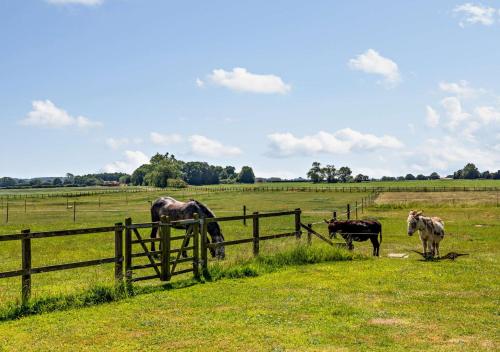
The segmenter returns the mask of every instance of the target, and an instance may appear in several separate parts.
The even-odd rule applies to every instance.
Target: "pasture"
[[[234,267],[258,277],[226,279],[198,284],[187,277],[179,277],[172,284],[164,285],[156,281],[141,283],[142,294],[112,303],[39,315],[0,323],[0,350],[51,350],[56,349],[109,350],[196,350],[309,351],[330,350],[353,351],[383,350],[490,351],[499,348],[499,300],[500,208],[496,205],[496,192],[430,192],[426,193],[381,193],[374,205],[357,215],[378,218],[384,227],[380,258],[372,258],[370,243],[355,243],[355,257],[351,260],[305,265],[267,267],[253,258],[251,244],[226,248],[227,259],[219,263],[212,261],[212,271]],[[130,215],[137,222],[149,221],[149,201],[164,192],[151,191],[125,195],[121,193],[77,198],[76,222],[73,222],[73,210],[64,198],[30,199],[25,206],[23,198],[10,202],[9,224],[1,221],[0,234],[8,234],[29,227],[32,231],[112,225]],[[303,222],[314,222],[330,217],[333,210],[343,211],[346,205],[368,195],[361,192],[216,192],[191,194],[187,189],[173,195],[181,200],[193,197],[209,205],[218,216],[239,215],[246,204],[248,212],[303,209]],[[33,260],[35,265],[48,265],[109,255],[113,250],[113,237],[110,233],[97,242],[93,235],[33,241]],[[33,299],[73,294],[101,285],[113,285],[113,265],[35,275],[33,279]],[[426,262],[410,250],[421,250],[418,238],[406,236],[406,217],[411,206],[423,208],[426,214],[441,216],[445,221],[447,233],[441,247],[442,255],[452,251],[470,255],[453,260]],[[18,269],[20,260],[19,243],[6,242],[0,245],[0,271]],[[0,312],[19,297],[20,278],[0,279]],[[269,258],[300,246],[295,239],[266,241],[261,244],[261,256]],[[251,236],[251,227],[232,222],[222,225],[227,240]],[[280,218],[262,222],[262,231],[283,232],[293,227],[293,219]],[[319,251],[333,250],[313,238],[313,247]],[[387,253],[411,253],[407,259],[388,258]],[[315,225],[322,233],[326,233],[326,225]]]

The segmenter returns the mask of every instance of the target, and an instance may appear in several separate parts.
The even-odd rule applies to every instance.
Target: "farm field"
[[[500,348],[498,335],[500,284],[498,277],[500,246],[500,208],[495,204],[496,192],[426,193],[407,193],[403,202],[401,193],[381,193],[373,206],[358,216],[379,218],[384,228],[380,258],[372,258],[370,243],[355,243],[355,252],[365,255],[355,260],[285,267],[251,278],[225,279],[178,289],[164,289],[158,281],[140,285],[156,287],[152,292],[109,304],[44,314],[0,323],[0,350],[46,350],[78,348],[84,350],[163,350],[174,347],[180,350],[311,351],[335,350],[348,351],[422,351],[490,351]],[[65,199],[35,199],[24,215],[24,202],[12,205],[9,223],[0,225],[0,234],[14,233],[24,228],[41,230],[111,225],[131,215],[135,222],[149,221],[149,201],[162,192],[132,193],[125,200],[121,194],[101,196],[101,208],[96,196],[80,198],[75,224]],[[195,195],[197,199],[206,203],[220,216],[240,214],[243,203],[251,211],[291,210],[300,207],[303,211],[303,222],[315,222],[330,216],[334,208],[343,212],[346,203],[353,204],[367,193],[273,192],[253,193],[221,192]],[[43,239],[33,245],[33,264],[48,265],[66,261],[91,259],[113,252],[113,239],[111,234],[98,243],[92,235],[65,238]],[[430,215],[438,215],[445,220],[447,234],[441,246],[442,253],[455,252],[470,254],[453,261],[424,262],[413,250],[421,250],[418,236],[406,236],[406,217],[412,205],[417,205]],[[98,284],[112,285],[112,265],[37,275],[33,280],[33,298],[38,298],[78,292]],[[0,246],[0,272],[19,268],[20,254],[19,243],[6,242]],[[0,309],[19,297],[20,278],[0,280]],[[223,266],[241,265],[251,257],[251,245],[227,247]],[[261,253],[265,256],[297,247],[295,239],[262,242]],[[251,228],[233,222],[222,225],[226,240],[250,236]],[[293,228],[293,219],[279,218],[262,224],[263,231],[278,232]],[[387,258],[388,253],[411,253],[407,259]],[[185,190],[178,199],[192,197]],[[313,246],[324,247],[315,237]],[[314,226],[325,234],[324,225]]]

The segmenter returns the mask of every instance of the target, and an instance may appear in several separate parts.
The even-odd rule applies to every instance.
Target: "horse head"
[[[408,236],[412,236],[418,228],[420,220],[420,217],[423,213],[423,211],[419,211],[411,210],[409,213],[407,220],[407,232]]]
[[[221,229],[218,223],[216,222],[210,222],[207,227],[207,230],[211,237],[212,243],[223,243],[224,241],[224,237],[222,233]],[[210,250],[212,257],[216,257],[222,260],[225,256],[225,249],[223,245],[214,249],[210,247]]]

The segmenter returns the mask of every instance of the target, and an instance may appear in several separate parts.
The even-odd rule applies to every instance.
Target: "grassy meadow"
[[[227,259],[221,262],[211,261],[211,270],[220,280],[195,282],[186,275],[167,285],[154,281],[137,284],[137,295],[111,303],[53,312],[0,322],[0,351],[61,350],[158,350],[173,349],[193,351],[203,350],[286,351],[491,351],[500,348],[498,328],[500,321],[499,239],[500,213],[495,192],[379,193],[374,205],[358,216],[379,218],[383,225],[383,239],[380,258],[372,258],[370,242],[355,243],[354,254],[322,244],[319,239],[314,239],[312,248],[305,248],[305,235],[299,243],[294,239],[261,242],[261,258],[251,259],[251,244],[226,248]],[[66,198],[34,199],[28,202],[24,214],[24,200],[13,201],[10,205],[9,224],[0,221],[0,234],[15,233],[27,227],[33,231],[111,225],[130,215],[135,222],[149,221],[149,201],[163,192],[143,192],[131,194],[113,194],[77,198],[77,218],[73,223],[73,208],[67,208]],[[304,222],[315,222],[330,216],[333,210],[343,211],[346,205],[368,195],[361,192],[233,192],[207,193],[182,190],[173,195],[181,200],[195,197],[209,205],[218,216],[241,214],[243,204],[252,212],[302,208]],[[33,240],[33,266],[46,265],[111,256],[113,252],[113,235],[104,234]],[[33,275],[33,299],[78,294],[98,285],[111,286],[113,282],[113,265]],[[413,207],[443,218],[446,225],[446,235],[441,245],[441,254],[456,252],[470,254],[456,260],[424,261],[413,250],[421,250],[418,236],[408,237],[406,233],[406,216]],[[3,242],[0,246],[0,271],[14,270],[20,267],[20,242]],[[0,279],[0,312],[8,309],[20,294],[20,278]],[[262,219],[261,234],[269,234],[293,230],[293,217]],[[221,225],[227,240],[251,236],[251,228],[236,221]],[[409,253],[409,259],[387,258],[388,253]],[[293,256],[301,257],[297,261],[322,263],[296,265]],[[326,234],[326,226],[318,224],[315,228]]]

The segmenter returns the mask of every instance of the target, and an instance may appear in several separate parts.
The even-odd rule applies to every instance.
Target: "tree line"
[[[371,178],[367,175],[359,174],[352,176],[352,172],[350,168],[346,166],[343,166],[338,169],[333,165],[327,165],[323,168],[319,162],[313,162],[311,167],[307,174],[308,179],[315,183],[324,182],[332,183],[341,182],[353,182],[376,181],[397,181],[420,180],[431,180],[440,179],[441,177],[437,172],[433,172],[429,175],[420,174],[416,175],[409,173],[404,176],[383,176],[379,179]],[[456,171],[451,175],[446,176],[446,178],[461,179],[500,179],[500,170],[493,172],[487,170],[482,172],[472,163],[468,163],[463,168]]]
[[[252,168],[244,165],[238,173],[234,166],[221,166],[211,165],[206,162],[192,161],[194,162],[186,162],[176,159],[175,156],[168,153],[164,154],[158,153],[151,158],[149,163],[140,166],[133,172],[130,178],[131,185],[138,185],[160,187],[184,187],[187,185],[231,184],[236,183],[255,183],[255,176]]]

